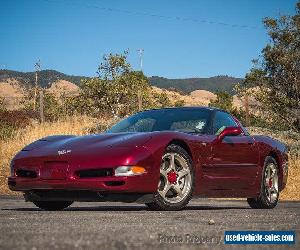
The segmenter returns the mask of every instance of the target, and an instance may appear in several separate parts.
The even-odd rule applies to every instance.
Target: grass
[[[22,129],[17,131],[11,139],[4,141],[0,141],[0,160],[1,164],[0,169],[0,194],[11,194],[14,193],[10,191],[6,183],[9,175],[9,168],[10,162],[14,155],[19,151],[26,145],[38,139],[45,137],[49,135],[66,134],[83,135],[89,133],[89,128],[96,126],[99,123],[99,120],[88,117],[84,116],[80,116],[76,117],[69,117],[69,118],[50,123],[46,122],[42,124],[34,122],[30,125]],[[103,123],[108,123],[104,120],[100,120]]]
[[[280,199],[283,200],[300,200],[300,157],[292,156],[291,156],[289,160],[289,172],[287,184],[286,188],[283,191],[280,195]]]
[[[109,125],[112,121],[104,118],[100,119],[91,118],[86,116],[76,116],[49,123],[47,122],[42,124],[34,122],[30,125],[17,131],[11,139],[4,141],[0,141],[0,194],[15,194],[7,188],[7,178],[9,175],[9,168],[10,162],[14,155],[26,145],[38,139],[49,135],[64,134],[84,135],[93,132],[99,132]],[[289,172],[288,183],[285,189],[280,196],[280,200],[300,200],[300,156],[298,151],[298,153],[291,155],[289,161]],[[283,137],[283,133],[278,133],[271,131],[267,131],[264,129],[254,128],[250,131],[256,134],[266,134],[285,142],[292,146],[296,145],[295,149],[298,150],[298,146],[299,138],[293,134],[287,134]]]

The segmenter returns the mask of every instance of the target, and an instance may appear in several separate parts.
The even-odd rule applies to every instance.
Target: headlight
[[[146,173],[146,172],[145,168],[138,166],[120,166],[115,169],[115,176],[129,176],[140,175]]]

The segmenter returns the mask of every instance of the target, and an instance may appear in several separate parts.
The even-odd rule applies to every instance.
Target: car
[[[222,198],[227,197],[246,198],[251,208],[273,209],[278,203],[279,193],[286,187],[288,172],[288,148],[282,143],[267,136],[257,135],[250,135],[245,127],[231,114],[221,109],[206,107],[178,107],[147,110],[137,113],[122,120],[103,133],[83,136],[65,135],[50,136],[36,141],[23,148],[14,158],[11,163],[11,175],[8,179],[8,185],[11,190],[23,192],[26,201],[32,202],[38,207],[45,210],[61,210],[66,208],[76,201],[112,201],[144,203],[152,210],[179,210],[184,208],[193,197],[201,197]]]

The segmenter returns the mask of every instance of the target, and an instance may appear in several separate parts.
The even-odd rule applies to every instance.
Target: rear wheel
[[[251,208],[258,209],[269,209],[273,208],[277,205],[279,197],[278,167],[276,161],[273,157],[269,156],[265,159],[265,163],[263,171],[263,176],[261,184],[261,188],[259,197],[255,198],[248,198],[247,201]]]
[[[188,153],[181,147],[173,144],[168,146],[165,153],[162,158],[162,161],[160,169],[160,178],[157,191],[154,196],[154,201],[146,204],[150,209],[157,210],[179,210],[184,208],[188,203],[192,196],[194,185],[194,174],[192,165],[192,161]]]
[[[44,210],[51,211],[55,211],[62,210],[70,206],[73,202],[74,201],[32,201],[36,206]]]

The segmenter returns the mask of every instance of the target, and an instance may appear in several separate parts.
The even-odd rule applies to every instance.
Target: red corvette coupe
[[[62,135],[45,137],[27,146],[16,155],[11,164],[11,175],[8,179],[8,184],[11,190],[24,192],[25,199],[46,210],[61,210],[71,205],[73,201],[116,201],[145,203],[150,209],[163,210],[178,210],[184,208],[193,196],[208,197],[246,197],[251,208],[274,208],[278,202],[279,192],[283,190],[287,182],[288,168],[287,146],[267,136],[251,136],[236,118],[222,110],[204,107],[186,107],[151,110],[138,113],[123,120],[104,133],[85,136]]]

